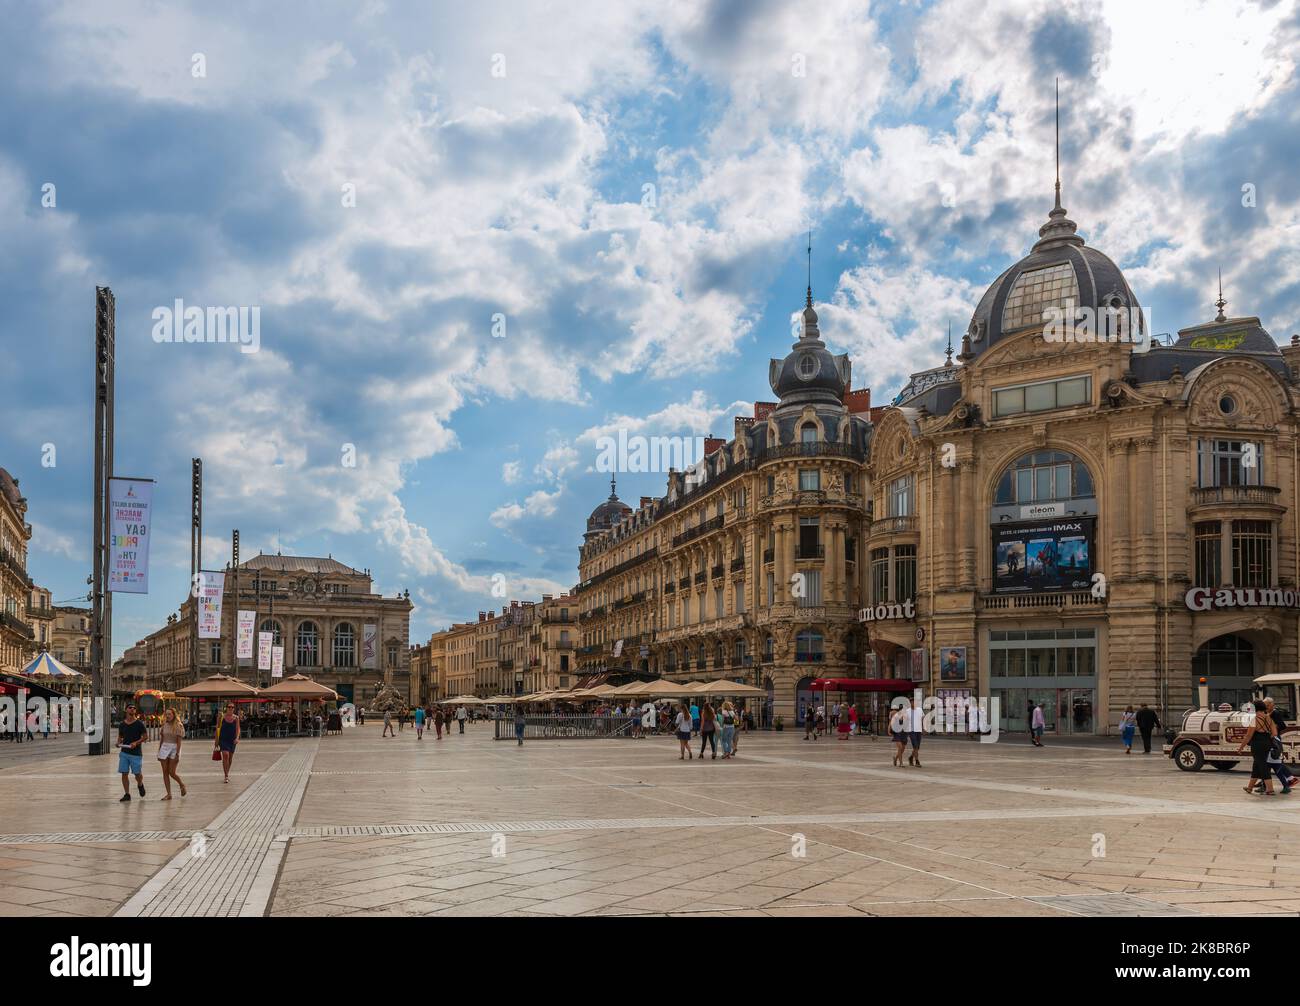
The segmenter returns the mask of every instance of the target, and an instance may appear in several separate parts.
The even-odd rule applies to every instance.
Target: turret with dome
[[[607,500],[598,505],[591,513],[587,520],[584,541],[590,541],[592,537],[610,529],[626,516],[631,513],[633,509],[617,498],[615,477],[611,476],[610,484],[611,492]]]

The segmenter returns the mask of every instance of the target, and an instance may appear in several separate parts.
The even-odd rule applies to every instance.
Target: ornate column
[[[954,470],[958,475],[956,499],[959,518],[958,522],[959,534],[958,554],[960,561],[960,573],[959,586],[964,589],[974,589],[976,585],[975,571],[974,510],[977,503],[975,491],[975,473],[973,461],[962,460]]]
[[[946,514],[942,537],[945,561],[938,564],[939,573],[937,577],[940,588],[954,588],[958,580],[958,529],[960,521],[959,509],[960,505],[961,483],[958,466],[947,469],[947,476],[941,481],[947,493],[943,510]]]
[[[1156,466],[1154,460],[1155,437],[1142,437],[1133,441],[1137,452],[1130,457],[1130,472],[1134,472],[1133,509],[1138,525],[1136,548],[1137,574],[1146,578],[1154,578],[1156,574],[1156,546],[1155,513],[1159,498],[1155,483]]]
[[[1110,527],[1110,550],[1109,565],[1115,579],[1127,578],[1130,574],[1131,539],[1128,464],[1129,440],[1117,439],[1108,444],[1109,463],[1108,482],[1106,489],[1107,509]]]

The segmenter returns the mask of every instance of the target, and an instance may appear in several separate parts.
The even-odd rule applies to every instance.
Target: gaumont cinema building
[[[582,652],[588,668],[658,673],[682,680],[727,676],[767,687],[769,712],[798,724],[811,680],[824,676],[914,680],[925,694],[1000,698],[1002,730],[1024,730],[1029,702],[1042,702],[1050,730],[1062,734],[1113,733],[1125,705],[1147,702],[1171,723],[1194,702],[1196,680],[1207,676],[1212,702],[1242,702],[1261,673],[1300,670],[1300,558],[1296,509],[1300,336],[1280,348],[1255,317],[1214,316],[1181,330],[1172,345],[1152,344],[1138,313],[1138,298],[1115,263],[1085,242],[1059,203],[1055,205],[1028,255],[1005,270],[979,300],[955,361],[915,375],[890,406],[864,410],[849,386],[848,360],[824,349],[809,296],[802,336],[783,361],[772,361],[772,386],[779,399],[738,424],[734,441],[713,441],[697,485],[670,474],[668,495],[632,509],[612,498],[592,515],[581,559]],[[802,596],[789,586],[802,573]]]

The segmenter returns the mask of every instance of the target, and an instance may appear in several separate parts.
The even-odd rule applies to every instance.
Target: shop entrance
[[[1090,735],[1095,732],[1094,717],[1094,700],[1095,692],[1091,689],[1060,689],[1057,694],[1057,732],[1061,734]]]
[[[1253,692],[1253,679],[1257,673],[1254,647],[1250,640],[1241,636],[1229,634],[1209,640],[1199,648],[1193,660],[1192,670],[1195,696],[1195,684],[1204,676],[1208,683],[1210,708],[1215,708],[1222,703],[1226,703],[1236,710],[1251,699]]]

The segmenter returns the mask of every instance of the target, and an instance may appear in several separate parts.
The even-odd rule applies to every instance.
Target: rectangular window
[[[724,594],[723,588],[719,587],[715,589],[715,617],[720,619],[725,615]]]
[[[1198,445],[1198,487],[1209,487],[1263,485],[1263,445],[1259,443],[1229,440],[1199,440]]]
[[[1216,587],[1223,583],[1221,564],[1222,525],[1218,522],[1200,522],[1195,525],[1195,586]]]
[[[1083,376],[993,390],[993,415],[999,417],[1028,412],[1039,412],[1091,403],[1091,377]]]
[[[913,516],[913,478],[911,474],[892,481],[889,486],[889,516],[894,517]]]
[[[898,545],[894,551],[894,602],[901,603],[908,600],[915,600],[916,588],[916,575],[917,549],[915,545]]]
[[[735,609],[737,613],[743,613],[745,610],[745,584],[743,580],[739,580],[734,582],[735,602]]]
[[[813,559],[821,557],[820,538],[819,539],[820,525],[819,518],[806,518],[800,518],[799,536],[799,546],[798,557],[802,559]]]
[[[766,576],[766,589],[767,607],[772,607],[775,601],[774,576],[773,572],[768,572]]]
[[[809,608],[822,607],[822,571],[818,569],[804,569],[803,574],[803,597],[795,597],[793,602],[802,608]]]
[[[879,548],[871,551],[871,566],[872,600],[873,604],[887,603],[889,599],[889,566],[890,554],[888,548]]]
[[[1264,587],[1272,585],[1271,561],[1272,525],[1270,521],[1234,520],[1232,526],[1233,585],[1243,587]]]
[[[799,472],[799,487],[800,491],[816,491],[820,490],[820,469],[801,469]]]

